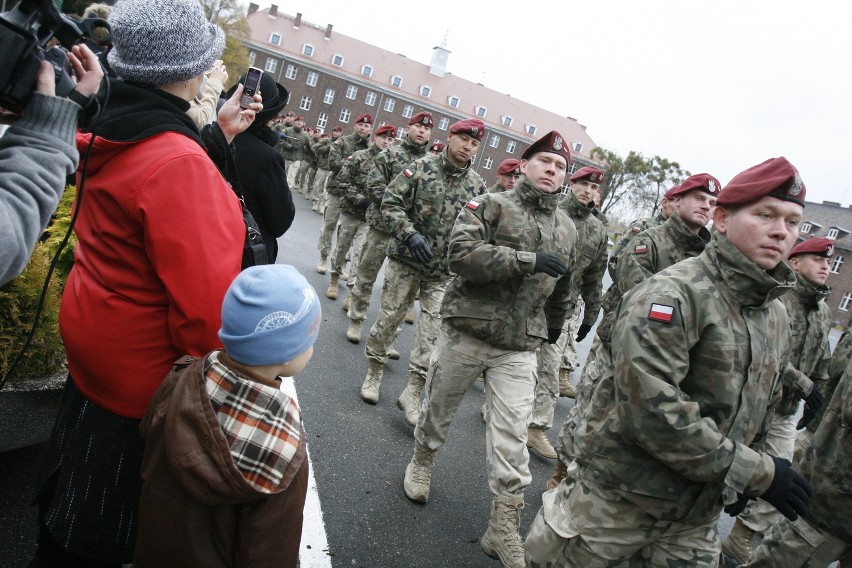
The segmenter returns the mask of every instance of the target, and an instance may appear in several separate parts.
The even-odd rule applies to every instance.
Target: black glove
[[[406,239],[405,243],[415,260],[423,264],[428,264],[432,257],[432,253],[431,248],[426,238],[418,232],[415,232]]]
[[[592,328],[592,325],[586,323],[582,323],[578,329],[578,332],[576,338],[576,342],[582,342]]]
[[[775,472],[769,489],[759,497],[765,500],[791,521],[795,521],[799,514],[807,514],[809,510],[809,504],[810,498],[813,494],[813,488],[809,481],[792,469],[790,461],[770,455],[775,465]]]
[[[548,344],[555,344],[559,338],[562,332],[562,328],[548,328]]]
[[[534,268],[534,273],[539,273],[543,272],[553,277],[558,277],[563,275],[567,272],[567,267],[560,259],[553,255],[548,253],[536,253]]]
[[[814,384],[811,393],[805,399],[805,404],[803,414],[796,427],[798,429],[805,428],[815,417],[820,408],[824,405],[824,398],[816,384]]]
[[[737,501],[724,507],[724,512],[733,517],[735,517],[744,511],[748,503],[752,498],[745,495],[740,494]]]

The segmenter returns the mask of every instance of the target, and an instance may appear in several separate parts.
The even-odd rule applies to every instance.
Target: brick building
[[[389,123],[404,128],[410,116],[422,110],[431,111],[435,121],[432,142],[445,141],[449,125],[462,118],[477,116],[485,123],[487,131],[473,166],[489,185],[496,181],[496,168],[504,158],[519,157],[529,144],[551,130],[558,130],[567,140],[573,157],[572,170],[594,163],[590,154],[595,145],[582,125],[572,118],[558,115],[447,72],[447,63],[451,53],[445,42],[433,48],[430,65],[422,64],[407,57],[335,32],[332,25],[320,26],[304,21],[301,14],[293,16],[279,12],[276,5],[262,10],[253,2],[247,10],[251,34],[243,43],[249,50],[250,64],[265,70],[290,91],[290,101],[287,108],[305,116],[306,125],[327,131],[339,124],[349,133],[349,124],[361,113],[370,112],[378,125]]]

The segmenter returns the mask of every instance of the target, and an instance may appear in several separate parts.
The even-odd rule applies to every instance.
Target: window
[[[295,80],[297,75],[297,70],[296,66],[292,64],[288,64],[287,69],[285,75],[286,78],[291,80]]]
[[[257,55],[255,51],[250,51],[249,56],[249,64],[250,66],[254,66],[256,58],[256,54]]]
[[[365,98],[365,104],[369,106],[374,106],[376,102],[377,98],[377,94],[375,92],[369,91],[371,92],[368,92]]]
[[[306,84],[313,87],[317,85],[318,79],[318,73],[312,71],[307,74]]]
[[[832,239],[836,239],[840,231],[836,228],[830,228],[827,234],[827,238]]]
[[[451,96],[450,98],[449,96],[448,102],[449,106],[456,108],[458,107],[460,103],[460,99],[459,98],[455,96]]]
[[[439,120],[438,124],[438,128],[441,130],[447,130],[449,125],[449,119],[445,117],[443,117]]]
[[[327,125],[328,121],[328,114],[324,112],[321,112],[317,120],[317,127],[323,130],[324,130]]]
[[[332,104],[334,100],[335,95],[335,91],[333,89],[327,88],[329,89],[326,89],[323,101],[326,104]]]
[[[498,148],[500,141],[500,136],[495,134],[492,134],[490,138],[490,146],[494,148]]]
[[[843,256],[835,255],[833,259],[832,265],[830,271],[830,272],[834,274],[838,274],[845,258],[841,257]]]
[[[808,222],[806,222],[801,225],[800,229],[800,233],[809,234],[812,228],[812,224]]]
[[[336,54],[332,56],[332,64],[336,66],[343,66],[344,60],[343,56],[339,54]]]
[[[339,122],[344,123],[348,123],[351,117],[351,111],[347,109],[343,109],[340,114],[339,117]]]
[[[848,292],[844,294],[844,295],[839,305],[839,310],[844,311],[848,311],[849,304],[852,302],[852,292]]]
[[[396,75],[392,75],[390,79],[390,82],[393,87],[399,88],[402,86],[403,82],[403,78],[400,76]]]
[[[492,157],[488,157],[484,159],[483,165],[484,169],[490,170],[492,167],[493,163],[493,159]]]
[[[406,118],[411,118],[413,115],[413,111],[414,107],[411,105],[406,104],[401,115]]]
[[[302,52],[305,56],[312,57],[312,56],[314,52],[314,48],[315,47],[310,44],[304,44],[302,50]]]
[[[397,128],[396,131],[396,139],[399,140],[403,140],[407,132],[405,128]]]
[[[575,173],[580,167],[580,166],[576,161],[572,161],[567,171],[568,176],[569,176]]]
[[[506,149],[507,153],[512,154],[515,152],[517,146],[517,142],[512,140],[511,140],[507,142]]]
[[[485,117],[487,112],[487,108],[480,106],[476,106],[475,108],[475,112],[478,117]]]
[[[278,61],[276,59],[272,58],[268,58],[265,63],[264,70],[268,72],[273,73],[276,71]]]
[[[574,152],[578,153],[582,152],[583,148],[583,144],[579,142],[575,142],[572,144],[572,148]]]
[[[280,45],[281,43],[281,35],[273,32],[270,36],[268,41],[272,44],[276,45]]]
[[[301,99],[299,107],[302,110],[307,111],[310,109],[312,102],[312,98],[307,96],[303,96]]]
[[[509,116],[503,116],[502,119],[502,124],[507,127],[511,127],[513,119]]]
[[[391,98],[386,98],[383,107],[385,111],[389,112],[393,112],[395,105],[395,100]]]
[[[420,95],[424,97],[430,97],[432,89],[428,86],[421,86],[420,89]]]
[[[356,98],[358,90],[357,86],[353,85],[349,85],[346,91],[346,95],[345,95],[347,99],[353,100]]]
[[[367,77],[372,77],[373,73],[373,69],[372,66],[368,65],[363,65],[361,69],[361,74]]]
[[[526,125],[526,130],[527,134],[535,136],[537,129],[538,128],[534,125]]]

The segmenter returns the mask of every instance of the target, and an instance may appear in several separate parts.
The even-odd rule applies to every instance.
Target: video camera
[[[68,60],[68,51],[74,44],[85,43],[98,55],[107,50],[111,41],[110,29],[106,21],[97,17],[76,21],[60,12],[54,0],[21,0],[12,10],[0,13],[0,106],[15,113],[20,113],[27,105],[34,89],[41,61],[46,60],[53,65],[56,75],[56,95],[65,97],[74,89],[73,70]]]

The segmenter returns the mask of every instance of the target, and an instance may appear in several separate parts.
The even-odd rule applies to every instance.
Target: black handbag
[[[244,223],[246,227],[246,235],[243,249],[241,269],[253,266],[261,265],[270,263],[268,257],[267,248],[256,221],[251,213],[245,205],[244,199],[237,189],[232,186],[239,199],[242,211]]]

